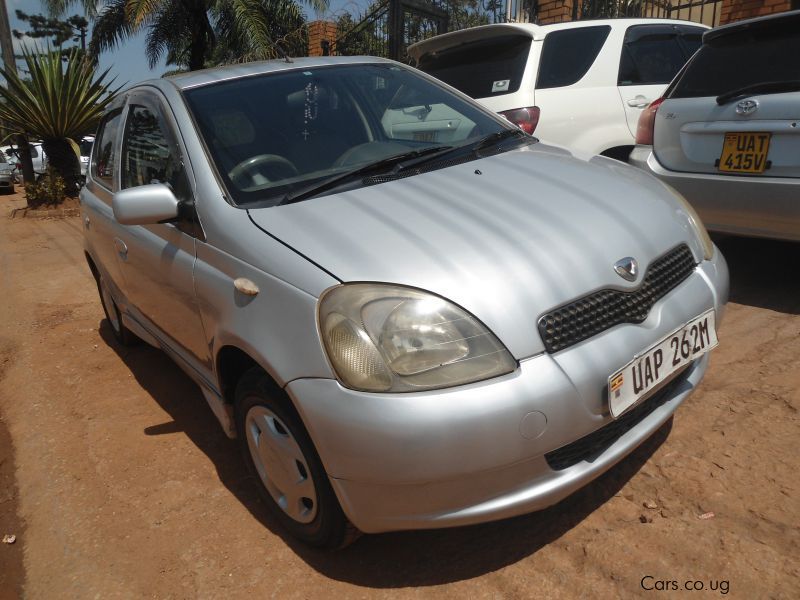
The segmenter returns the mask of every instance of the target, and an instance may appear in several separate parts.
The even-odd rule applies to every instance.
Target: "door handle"
[[[121,258],[126,259],[128,251],[127,245],[119,238],[114,238],[114,245],[117,251]]]
[[[89,229],[91,224],[91,221],[89,216],[87,214],[84,219],[84,225],[86,229]]]
[[[637,95],[636,97],[632,99],[627,101],[628,106],[639,108],[645,108],[650,104],[650,100],[641,95]]]

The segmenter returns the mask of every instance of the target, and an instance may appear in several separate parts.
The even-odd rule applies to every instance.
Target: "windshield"
[[[240,206],[257,202],[261,206],[277,205],[286,195],[333,176],[388,157],[431,147],[460,145],[506,129],[498,118],[462,100],[438,85],[399,65],[387,64],[360,64],[341,66],[308,68],[236,79],[189,90],[184,95],[213,161],[234,203]]]
[[[82,139],[79,145],[80,147],[80,153],[82,157],[90,157],[93,144],[93,140]]]

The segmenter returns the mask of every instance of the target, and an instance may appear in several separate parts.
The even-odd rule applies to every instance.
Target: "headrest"
[[[221,147],[228,148],[243,144],[247,144],[253,142],[255,138],[255,130],[251,122],[243,111],[234,109],[224,110],[224,109],[210,115],[210,117],[217,142]]]

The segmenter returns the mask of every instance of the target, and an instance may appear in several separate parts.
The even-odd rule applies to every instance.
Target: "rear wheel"
[[[97,275],[97,284],[102,306],[107,320],[111,327],[112,332],[119,343],[125,346],[135,345],[139,339],[124,325],[121,314],[117,305],[112,296],[105,280],[101,275]]]
[[[248,469],[255,479],[260,494],[280,522],[293,536],[310,545],[327,548],[341,548],[355,539],[357,532],[347,520],[341,509],[316,451],[299,417],[282,392],[261,369],[253,368],[243,376],[236,388],[236,423],[241,452]]]

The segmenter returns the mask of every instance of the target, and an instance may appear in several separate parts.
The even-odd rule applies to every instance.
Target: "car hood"
[[[601,288],[634,289],[640,285],[648,264],[680,243],[687,242],[697,258],[703,255],[676,198],[653,178],[617,161],[600,157],[587,161],[575,159],[565,151],[537,145],[386,183],[311,199],[293,205],[249,210],[253,223],[345,282],[384,282],[411,286],[433,292],[460,305],[487,325],[518,360],[544,351],[536,326],[540,316],[554,307]],[[615,273],[613,263],[629,255],[639,261],[641,275],[631,284]]]

